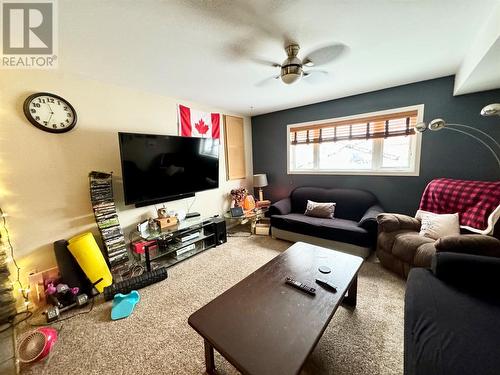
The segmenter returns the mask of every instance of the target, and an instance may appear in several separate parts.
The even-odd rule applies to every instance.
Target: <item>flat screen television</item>
[[[219,140],[213,139],[160,135],[125,133],[119,132],[119,140],[125,204],[133,204],[138,207],[195,196],[195,192],[218,188],[219,184]]]

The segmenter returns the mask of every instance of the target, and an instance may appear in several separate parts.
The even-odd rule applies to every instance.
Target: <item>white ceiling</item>
[[[64,71],[115,84],[198,102],[238,113],[254,115],[422,80],[455,74],[477,34],[493,9],[499,4],[499,0],[320,0],[246,0],[148,0],[67,0],[59,2],[59,67]],[[285,38],[297,41],[301,47],[300,57],[312,50],[330,43],[343,43],[350,49],[342,58],[322,68],[330,72],[321,83],[315,85],[302,81],[289,87],[275,80],[260,88],[255,84],[276,73],[277,69],[256,64],[250,57],[282,62],[285,57],[283,47]],[[234,48],[245,49],[249,58],[235,57]]]

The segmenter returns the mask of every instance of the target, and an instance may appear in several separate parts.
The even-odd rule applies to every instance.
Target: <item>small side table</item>
[[[234,217],[228,212],[224,214],[224,218],[228,224],[228,228],[233,228],[238,225],[244,225],[250,222],[250,234],[255,234],[256,224],[265,217],[265,213],[269,210],[266,208],[264,209],[258,209],[246,212],[243,216]]]

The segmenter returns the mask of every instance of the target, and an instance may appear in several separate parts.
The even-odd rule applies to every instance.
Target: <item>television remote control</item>
[[[337,288],[334,285],[327,281],[322,279],[316,279],[316,283],[325,287],[328,289],[332,290],[333,292],[337,292]]]
[[[286,283],[292,286],[309,294],[314,295],[316,294],[316,289],[305,284],[299,282],[289,277],[286,278]]]

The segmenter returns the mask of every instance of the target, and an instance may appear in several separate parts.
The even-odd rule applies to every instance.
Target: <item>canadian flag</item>
[[[179,129],[180,136],[193,137],[211,138],[220,139],[220,113],[210,113],[198,111],[182,105],[178,105]]]

